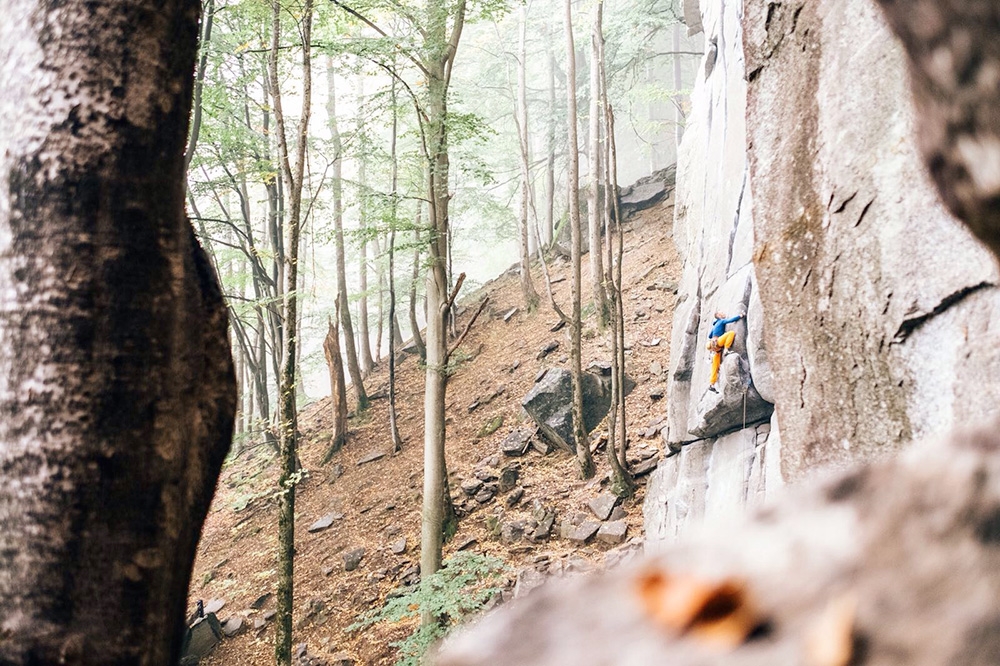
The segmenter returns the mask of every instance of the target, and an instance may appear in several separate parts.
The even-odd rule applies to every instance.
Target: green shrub
[[[419,666],[427,650],[438,640],[479,610],[495,595],[500,593],[499,585],[507,568],[499,558],[479,554],[459,552],[448,559],[439,571],[422,579],[420,584],[406,594],[387,600],[384,607],[361,615],[358,621],[348,627],[347,631],[356,631],[381,622],[398,622],[418,618],[425,612],[436,621],[419,626],[406,639],[390,644],[400,650],[396,666]]]

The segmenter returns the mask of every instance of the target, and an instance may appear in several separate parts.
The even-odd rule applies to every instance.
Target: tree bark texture
[[[421,574],[426,577],[441,568],[444,533],[455,518],[448,491],[445,452],[445,406],[448,353],[448,322],[451,309],[446,268],[449,257],[449,152],[447,132],[447,98],[452,66],[464,23],[466,0],[459,0],[448,35],[449,6],[442,0],[428,2],[424,65],[427,75],[427,119],[426,126],[431,236],[429,240],[429,265],[426,283],[427,305],[423,499],[421,541]]]
[[[604,284],[604,274],[601,249],[604,223],[603,208],[601,201],[602,156],[604,152],[601,137],[601,117],[603,113],[600,90],[601,44],[603,40],[602,22],[603,10],[603,0],[597,0],[592,8],[594,13],[591,38],[590,85],[590,98],[588,123],[589,137],[589,177],[588,200],[589,256],[590,275],[592,286],[592,297],[597,312],[599,325],[603,329],[609,321],[609,306]]]
[[[419,356],[423,362],[426,358],[426,350],[417,317],[417,290],[419,282],[420,262],[420,236],[421,214],[424,207],[422,201],[417,208],[414,227],[413,255],[408,314],[411,329],[412,341],[416,348]]]
[[[573,33],[571,0],[565,0],[565,24],[567,52],[567,87],[568,187],[569,212],[571,236],[572,300],[570,321],[572,393],[572,416],[575,439],[577,443],[577,456],[581,477],[585,479],[593,477],[595,470],[589,444],[589,438],[583,419],[581,321],[581,277],[582,233],[579,206],[579,157],[577,127],[576,62]]]
[[[279,421],[278,426],[281,469],[278,482],[278,547],[277,616],[275,620],[275,652],[278,665],[291,664],[294,552],[295,474],[297,470],[297,409],[296,402],[298,334],[298,262],[302,213],[301,209],[309,117],[311,109],[311,50],[312,0],[305,0],[301,13],[302,61],[302,109],[297,130],[295,163],[291,161],[289,144],[283,112],[278,67],[281,21],[281,0],[272,0],[273,16],[270,66],[271,70],[272,97],[283,178],[288,188],[289,211],[285,226],[287,237],[285,260],[281,267],[287,289],[284,293],[282,316],[284,332],[279,381]]]
[[[184,148],[191,101],[200,3],[194,0],[41,3],[36,0],[6,0],[0,27],[0,342],[0,644],[0,662],[7,664],[175,664],[179,656],[188,584],[198,538],[231,437],[236,403],[235,381],[226,330],[227,316],[216,278],[184,215]]]
[[[359,262],[360,295],[358,303],[358,322],[359,346],[358,351],[361,370],[363,376],[370,374],[374,368],[374,360],[371,351],[371,339],[369,324],[368,293],[368,251],[367,228],[368,223],[367,208],[367,155],[358,160],[358,168],[357,172],[358,184],[359,228],[361,235]],[[363,99],[363,79],[359,79],[359,84],[358,88],[359,100]],[[359,116],[358,121],[359,126],[363,124],[363,120]],[[363,107],[359,106],[359,114]]]
[[[331,399],[334,425],[331,442],[327,453],[324,462],[328,462],[332,454],[340,450],[346,441],[347,433],[347,414],[346,385],[339,339],[339,328],[332,319],[328,323],[328,331],[324,341],[323,348],[330,376],[331,386]]]

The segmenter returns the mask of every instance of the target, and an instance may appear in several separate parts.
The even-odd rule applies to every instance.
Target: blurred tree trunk
[[[278,70],[281,24],[281,0],[272,0],[273,15],[270,60],[272,103],[280,154],[281,171],[288,188],[289,213],[286,222],[285,260],[282,267],[286,287],[282,315],[284,330],[279,390],[278,427],[281,467],[278,483],[278,550],[277,615],[275,622],[275,653],[277,663],[282,666],[291,665],[294,555],[294,514],[296,489],[297,453],[296,363],[298,347],[298,263],[302,212],[301,208],[311,100],[311,52],[312,0],[305,0],[301,11],[302,65],[302,109],[297,130],[295,163],[291,162],[289,144],[283,112]]]
[[[530,164],[530,146],[529,142],[526,74],[526,54],[527,6],[522,4],[519,15],[519,44],[517,78],[517,120],[521,159],[521,167],[520,250],[520,278],[522,294],[527,312],[532,312],[538,307],[539,299],[532,280],[531,273],[529,239],[529,209],[531,201]]]
[[[0,519],[0,664],[176,664],[180,654],[188,586],[199,535],[232,434],[237,389],[227,335],[227,314],[216,277],[184,214],[184,150],[191,103],[200,3],[196,0],[109,0],[99,5],[12,0],[4,2],[0,41],[8,57],[0,57],[0,244]]]
[[[581,320],[581,259],[582,233],[579,206],[579,155],[577,129],[576,59],[573,32],[571,0],[565,0],[565,23],[567,54],[567,115],[568,159],[567,192],[569,203],[569,217],[571,237],[572,306],[570,319],[572,394],[572,415],[574,436],[580,475],[585,479],[593,477],[595,469],[590,449],[588,434],[583,419]]]
[[[556,114],[557,116],[555,79],[556,59],[549,46],[547,50],[548,70],[547,69],[548,78],[549,113],[548,124],[546,172],[545,176],[546,187],[545,218],[545,240],[546,246],[551,246],[554,240],[555,228],[554,215],[555,193],[555,162]]]
[[[381,262],[379,260],[382,250],[377,234],[373,240],[375,265],[377,280],[376,284],[377,302],[377,320],[376,333],[374,343],[374,358],[376,365],[381,361],[381,347],[386,319],[384,291],[385,291],[385,277]]]
[[[345,250],[343,227],[343,186],[342,175],[343,149],[336,112],[335,79],[332,58],[328,57],[327,66],[328,104],[328,121],[335,153],[332,169],[332,194],[334,214],[334,223],[338,298],[341,302],[341,322],[348,370],[357,399],[357,411],[361,412],[367,409],[369,402],[363,383],[362,374],[354,341],[354,331],[350,314],[346,275]]]
[[[423,206],[422,201],[417,207],[414,229],[414,242],[412,272],[409,299],[409,318],[412,334],[412,341],[422,362],[426,359],[426,349],[420,332],[420,328],[417,316],[417,290],[420,272],[420,229]]]
[[[601,136],[601,117],[603,113],[600,102],[600,44],[603,39],[602,24],[603,0],[597,0],[593,6],[593,19],[591,39],[590,79],[589,130],[589,177],[588,200],[589,256],[593,300],[597,314],[599,327],[604,330],[609,320],[609,311],[608,300],[603,283],[605,275],[602,263],[603,209],[601,202],[602,155],[603,151]]]
[[[389,366],[389,414],[390,436],[393,446],[393,451],[397,453],[402,451],[402,440],[398,429],[396,405],[396,354],[401,338],[396,317],[396,306],[394,268],[395,246],[398,206],[398,158],[397,149],[398,127],[398,112],[396,83],[394,79],[391,85],[391,97],[392,117],[390,147],[391,168],[390,179],[391,197],[390,226],[388,247],[389,320],[392,327],[389,336],[388,362]]]
[[[363,376],[370,374],[374,367],[374,361],[372,357],[369,323],[368,292],[368,214],[367,155],[362,154],[357,161],[358,194],[360,247],[358,262],[359,266],[359,287],[360,295],[358,303],[358,352],[361,371]],[[360,133],[364,124],[362,116],[364,112],[363,102],[364,98],[363,78],[358,76],[358,112],[357,125]]]
[[[348,412],[346,394],[346,384],[339,338],[340,336],[339,326],[332,318],[328,323],[328,330],[323,345],[324,352],[330,376],[331,388],[331,398],[333,418],[333,432],[329,448],[324,457],[324,463],[329,461],[330,457],[342,448],[346,441]],[[336,321],[339,322],[339,297],[336,303]]]

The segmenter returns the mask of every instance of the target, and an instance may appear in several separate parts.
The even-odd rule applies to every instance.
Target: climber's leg
[[[728,331],[718,338],[718,345],[725,348],[726,351],[729,351],[735,340],[735,331]]]
[[[712,363],[712,368],[710,380],[710,385],[714,386],[717,381],[722,358],[722,352],[721,350],[713,354]]]

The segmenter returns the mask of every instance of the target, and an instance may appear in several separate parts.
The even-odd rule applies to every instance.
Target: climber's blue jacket
[[[726,319],[715,319],[709,335],[709,339],[719,337],[725,333],[725,328],[728,324],[733,323],[741,319],[743,315],[739,315],[734,317]]]

